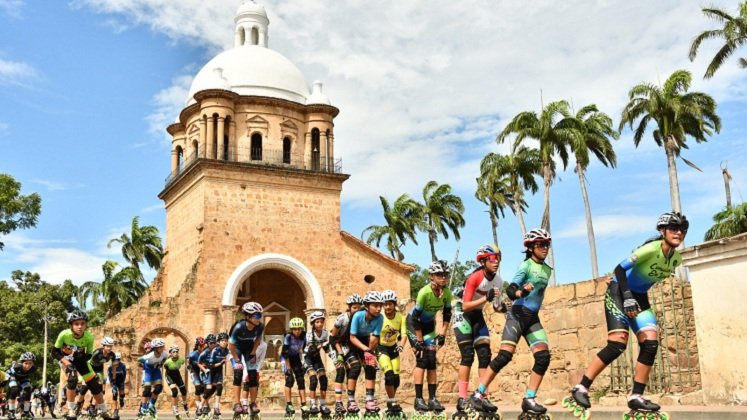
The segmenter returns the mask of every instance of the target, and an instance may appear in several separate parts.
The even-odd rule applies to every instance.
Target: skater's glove
[[[369,350],[364,353],[364,363],[369,366],[376,366],[377,363],[376,356]]]
[[[397,345],[395,349],[397,353],[402,353],[404,350],[403,346],[399,345]]]
[[[239,363],[235,363],[233,370],[238,371],[245,369],[244,368],[243,364]]]
[[[249,360],[248,363],[251,364],[256,364],[257,362],[257,358],[256,354],[250,354]]]
[[[627,290],[623,292],[623,310],[629,317],[634,318],[640,312],[640,308],[637,302],[633,296],[631,291]]]
[[[488,302],[492,302],[494,299],[496,295],[495,289],[491,288],[492,289],[489,289],[486,295],[486,301]]]
[[[335,366],[336,368],[340,368],[344,367],[344,360],[342,355],[337,355],[336,360]]]
[[[414,345],[412,347],[414,352],[416,356],[416,358],[418,358],[422,357],[423,352],[425,349],[425,343],[422,341],[415,341]]]
[[[499,309],[498,307],[498,312],[501,313],[506,313],[508,312],[508,308],[505,302],[501,302]]]
[[[286,380],[290,380],[293,379],[293,374],[292,370],[289,369],[285,371],[285,376]]]
[[[445,336],[442,334],[440,334],[435,337],[435,342],[438,347],[440,347],[444,345],[445,343]]]

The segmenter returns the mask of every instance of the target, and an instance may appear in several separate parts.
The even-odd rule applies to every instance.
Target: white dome
[[[210,89],[223,89],[232,91],[240,95],[253,96],[263,96],[289,100],[301,104],[307,104],[307,98],[310,94],[305,78],[298,68],[289,60],[277,52],[270,49],[255,45],[243,45],[221,53],[209,61],[196,75],[189,90],[187,105],[195,104],[194,95],[200,91]]]
[[[236,13],[236,21],[243,15],[261,15],[267,18],[267,14],[264,7],[262,5],[258,4],[253,1],[248,1],[240,5]]]

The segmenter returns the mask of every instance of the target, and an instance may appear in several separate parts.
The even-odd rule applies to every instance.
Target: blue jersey
[[[513,304],[523,306],[535,313],[539,312],[552,270],[548,264],[542,263],[538,263],[529,258],[520,264],[519,268],[511,283],[517,285],[520,291],[525,284],[531,283],[534,287],[532,291],[527,296],[517,299]]]
[[[283,353],[288,356],[300,356],[303,352],[306,343],[305,336],[305,332],[302,332],[298,338],[291,333],[287,333],[284,340],[283,347]]]
[[[124,363],[120,363],[117,365],[111,364],[108,368],[108,379],[109,383],[114,384],[123,384],[126,379],[126,367]]]
[[[211,352],[212,350],[208,347],[207,347],[199,354],[198,359],[198,363],[205,366],[206,368],[210,368],[211,366]]]
[[[211,366],[217,366],[215,367],[221,366],[230,352],[229,352],[228,348],[223,348],[217,345],[210,354],[210,360]]]
[[[381,314],[369,321],[366,320],[367,311],[362,310],[355,313],[352,318],[350,325],[350,334],[359,338],[364,337],[368,337],[372,335],[375,337],[379,337],[383,324],[383,315]]]
[[[192,350],[194,351],[190,352],[187,358],[187,367],[191,370],[197,372],[201,371],[200,370],[198,365],[198,361],[200,354],[201,353],[197,350]]]
[[[229,336],[229,343],[236,346],[241,351],[251,351],[256,341],[261,339],[263,333],[264,327],[263,323],[258,324],[251,329],[248,328],[246,320],[240,320],[234,324],[234,325],[231,329]]]

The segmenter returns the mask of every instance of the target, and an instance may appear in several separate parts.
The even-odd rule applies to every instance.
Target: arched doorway
[[[134,360],[128,366],[127,382],[128,396],[137,396],[142,395],[142,369],[139,369],[136,361],[138,357],[144,354],[144,344],[158,337],[164,339],[165,343],[164,351],[167,352],[169,347],[174,344],[178,345],[180,350],[179,355],[186,359],[189,353],[192,349],[191,345],[192,341],[185,332],[177,328],[169,327],[158,327],[140,336],[136,343],[136,347],[131,352],[131,356]],[[188,388],[192,386],[187,373],[185,364],[182,370],[181,374]],[[169,391],[164,378],[164,392]]]

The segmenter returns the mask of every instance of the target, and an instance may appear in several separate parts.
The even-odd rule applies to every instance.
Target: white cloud
[[[37,78],[38,74],[36,70],[30,65],[24,62],[4,59],[0,57],[0,85],[12,85],[24,87],[28,87],[28,83]]]
[[[24,0],[0,0],[0,11],[14,18],[21,18],[22,14],[21,15],[21,10],[24,4]]]
[[[193,76],[180,76],[172,79],[172,85],[156,93],[153,98],[153,111],[147,117],[149,131],[155,139],[163,140],[165,144],[170,145],[171,138],[165,130],[168,126],[177,121],[179,114],[186,104],[186,99]],[[147,141],[135,145],[136,147],[151,144]]]
[[[77,184],[71,185],[63,182],[50,180],[40,179],[34,179],[30,182],[41,185],[47,188],[48,191],[64,191],[72,189],[81,188],[85,185],[81,184]]]
[[[595,236],[598,239],[605,237],[619,237],[640,236],[640,234],[651,233],[651,221],[657,217],[653,215],[601,215],[592,217]],[[569,223],[561,229],[553,232],[553,237],[557,239],[564,238],[587,237],[586,222],[585,218],[579,218],[574,221]]]
[[[594,4],[577,0],[563,2],[541,1],[528,8],[519,3],[482,0],[474,2],[428,1],[393,3],[304,1],[300,2],[263,1],[270,18],[270,46],[290,58],[310,80],[323,79],[326,93],[341,111],[335,122],[336,151],[343,160],[343,170],[354,175],[344,184],[344,200],[353,205],[378,205],[377,195],[395,196],[404,192],[417,193],[428,179],[437,179],[471,192],[480,156],[473,151],[486,148],[510,117],[523,110],[538,110],[541,104],[560,99],[572,100],[576,108],[592,102],[617,120],[632,85],[666,79],[675,69],[690,69],[694,77],[693,89],[706,90],[720,101],[744,101],[747,96],[747,74],[730,61],[710,82],[700,80],[715,45],[703,45],[699,58],[691,64],[686,55],[693,36],[714,25],[703,17],[698,2],[601,2]],[[80,0],[76,3],[144,25],[173,39],[206,46],[210,54],[232,45],[234,1],[224,1],[206,8],[201,0],[183,0],[177,5],[167,0]],[[161,133],[183,107],[190,78],[181,76],[155,96],[155,112],[149,119],[153,131]],[[657,148],[649,138],[635,151],[627,133],[619,152],[643,154]],[[715,6],[730,8],[731,3],[719,0]]]

